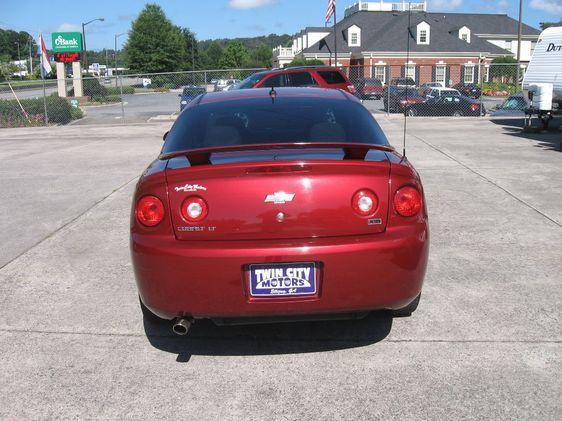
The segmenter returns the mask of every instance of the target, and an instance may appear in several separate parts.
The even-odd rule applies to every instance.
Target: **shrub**
[[[20,101],[28,116],[29,120],[23,115],[19,106],[16,100],[0,100],[0,127],[9,127],[38,126],[44,124],[44,105],[43,98],[37,98],[35,99],[24,99]],[[55,124],[66,124],[75,119],[82,118],[82,111],[78,108],[74,108],[66,99],[58,97],[55,93],[46,98],[47,114],[49,122]]]
[[[295,58],[288,64],[285,67],[309,66],[312,65],[322,65],[326,64],[322,61],[317,59],[311,59]]]
[[[108,95],[108,88],[100,84],[99,80],[96,78],[83,78],[83,95],[91,97],[103,97]],[[69,92],[69,96],[74,97],[74,89],[72,88]]]
[[[120,95],[121,93],[121,88],[119,87],[108,87],[106,88],[107,92],[107,95]],[[134,94],[136,89],[132,86],[123,86],[122,89],[123,94]]]
[[[522,89],[517,85],[512,83],[490,82],[488,83],[484,83],[482,87],[482,91],[484,95],[491,96],[507,96],[516,93]]]

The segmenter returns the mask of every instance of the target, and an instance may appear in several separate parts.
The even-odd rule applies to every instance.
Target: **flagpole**
[[[333,25],[334,43],[334,54],[335,62],[334,64],[336,68],[337,66],[338,61],[337,54],[337,42],[336,25],[337,21],[336,14],[336,3],[334,0],[333,12],[334,10],[334,17],[333,15],[334,21]]]

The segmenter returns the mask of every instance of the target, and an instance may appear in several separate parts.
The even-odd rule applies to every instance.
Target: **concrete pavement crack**
[[[415,134],[408,133],[408,135],[417,139],[431,148],[445,156],[461,166],[484,180],[490,184],[505,192],[507,194],[525,206],[531,209],[546,219],[553,223],[558,227],[562,227],[562,224],[561,224],[553,218],[507,189],[498,184],[486,176],[464,163],[454,156],[442,150],[438,147],[429,142]]]

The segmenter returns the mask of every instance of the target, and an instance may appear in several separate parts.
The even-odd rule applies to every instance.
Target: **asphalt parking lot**
[[[411,318],[394,319],[376,313],[362,320],[231,327],[217,327],[205,321],[196,322],[189,336],[181,338],[148,323],[143,324],[129,258],[128,235],[130,200],[137,176],[157,154],[170,123],[107,126],[4,129],[0,131],[1,214],[3,222],[0,237],[0,419],[104,418],[247,419],[384,419],[559,419],[562,412],[561,356],[562,324],[562,157],[559,133],[523,135],[517,128],[485,120],[432,118],[408,120],[407,154],[423,178],[430,216],[431,234],[430,260],[420,307]],[[380,116],[380,122],[393,144],[401,149],[402,119]]]
[[[72,123],[76,125],[88,125],[97,124],[104,125],[109,122],[114,123],[120,123],[123,119],[123,115],[125,123],[142,123],[172,115],[177,115],[179,112],[180,100],[178,96],[180,90],[173,90],[173,91],[161,93],[147,93],[123,94],[123,111],[121,103],[109,104],[98,106],[87,106],[82,108],[85,113],[85,117]],[[386,114],[384,104],[382,100],[369,100],[363,101],[364,106],[372,112],[376,114]],[[501,104],[505,98],[492,98],[484,97],[483,102],[486,109],[490,110],[495,106]]]

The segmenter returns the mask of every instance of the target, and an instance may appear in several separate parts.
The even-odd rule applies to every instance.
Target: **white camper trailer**
[[[523,89],[527,91],[532,102],[531,112],[536,113],[546,127],[552,118],[552,114],[562,110],[562,26],[558,26],[548,28],[541,33],[524,77],[523,84]]]

